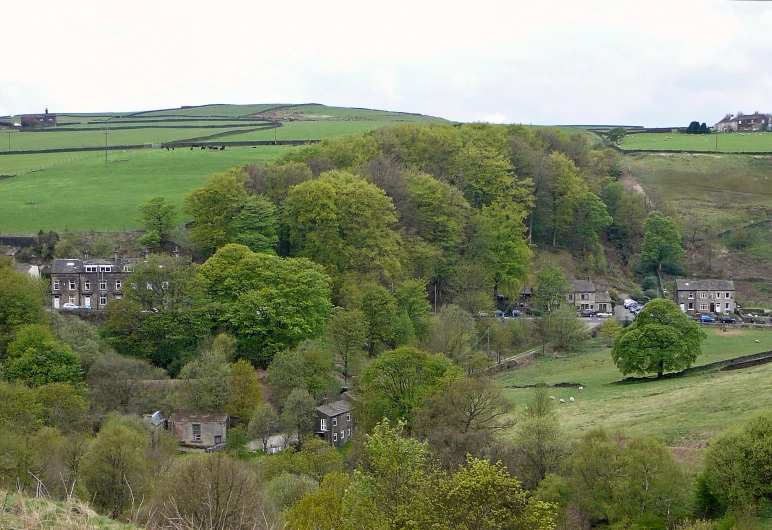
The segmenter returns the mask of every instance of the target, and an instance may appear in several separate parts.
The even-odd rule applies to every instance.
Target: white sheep
[[[585,387],[582,386],[578,387],[578,391],[579,389],[580,391],[584,389],[584,388]]]
[[[552,400],[553,400],[557,399],[553,396],[550,396],[551,401]]]
[[[574,401],[575,403],[575,399],[574,397],[570,397],[569,400],[569,401],[573,403]]]
[[[565,400],[561,398],[559,401],[561,404],[566,402],[565,401]]]
[[[760,343],[760,341],[758,340],[753,341],[756,343]]]

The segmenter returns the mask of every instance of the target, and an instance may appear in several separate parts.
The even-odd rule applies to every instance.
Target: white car
[[[600,312],[595,315],[599,318],[609,318],[613,316],[611,315],[613,314],[609,313]]]
[[[78,310],[79,308],[79,306],[73,303],[67,302],[69,303],[65,303],[62,307],[63,310]]]

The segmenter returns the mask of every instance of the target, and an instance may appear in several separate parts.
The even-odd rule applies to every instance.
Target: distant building
[[[566,300],[578,310],[588,309],[591,310],[596,310],[595,303],[596,305],[595,298],[596,296],[594,283],[588,279],[589,280],[569,280],[570,291],[566,296]]]
[[[735,116],[731,114],[727,114],[723,119],[714,125],[714,129],[718,132],[753,132],[766,130],[770,123],[769,116],[756,112],[753,114],[747,115],[739,114]]]
[[[347,392],[343,392],[333,401],[329,403],[326,395],[322,405],[316,408],[317,413],[316,434],[334,447],[338,447],[344,444],[352,435],[353,425],[351,395]]]
[[[130,288],[126,284],[128,276],[133,270],[139,258],[118,259],[117,252],[114,259],[55,259],[51,268],[51,292],[53,309],[58,310],[68,303],[87,308],[103,309],[109,301],[122,299],[125,289]]]
[[[674,295],[674,300],[684,312],[692,314],[696,312],[703,313],[714,313],[719,314],[736,312],[736,295],[733,281],[712,279],[704,280],[697,280],[677,279]]]
[[[171,414],[167,421],[167,428],[183,445],[196,446],[205,448],[226,442],[230,414],[222,412],[205,412],[195,413],[180,411]]]
[[[21,126],[35,128],[33,127],[57,126],[57,115],[49,113],[47,107],[44,114],[29,114],[21,115]]]

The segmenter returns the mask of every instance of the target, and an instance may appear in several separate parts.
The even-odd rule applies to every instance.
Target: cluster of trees
[[[697,121],[692,121],[689,125],[684,131],[685,133],[690,134],[705,134],[710,133],[710,129],[705,122],[701,123]]]

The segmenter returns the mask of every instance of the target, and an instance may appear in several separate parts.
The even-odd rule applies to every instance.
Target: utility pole
[[[8,150],[10,153],[11,149],[11,135],[12,133],[10,131],[6,134],[8,134]]]
[[[108,132],[106,128],[104,133],[103,133],[105,136],[105,162],[108,162]]]
[[[274,141],[274,145],[277,145],[277,131],[278,125],[276,120],[274,120],[274,130],[275,136]]]
[[[718,131],[716,131],[715,138],[715,150],[718,151]]]

